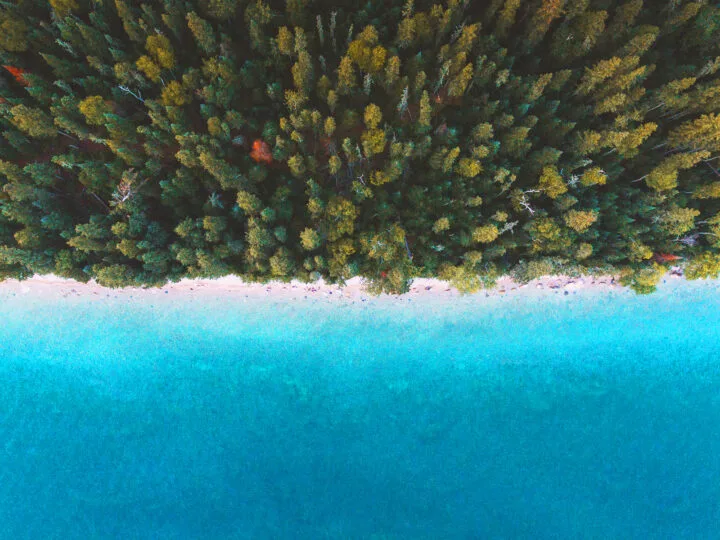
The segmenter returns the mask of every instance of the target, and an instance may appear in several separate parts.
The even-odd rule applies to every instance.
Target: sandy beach
[[[26,280],[6,280],[0,283],[0,293],[18,295],[33,293],[45,295],[118,297],[123,296],[149,296],[162,295],[200,297],[205,296],[256,297],[271,296],[275,299],[324,298],[331,300],[361,300],[375,297],[366,290],[362,279],[358,277],[348,280],[344,286],[329,284],[320,281],[309,283],[294,281],[289,282],[247,283],[234,276],[212,279],[186,279],[160,287],[148,288],[131,287],[116,289],[104,287],[92,281],[84,283],[51,275],[38,275]],[[500,278],[495,287],[482,290],[467,296],[481,298],[490,296],[524,294],[550,290],[560,294],[570,294],[584,289],[601,290],[614,290],[623,289],[614,276],[588,276],[574,277],[558,275],[540,278],[525,284],[519,284],[509,277]],[[444,298],[463,295],[459,291],[444,281],[436,279],[419,278],[414,280],[409,292],[403,295],[380,295],[379,298]],[[679,272],[670,272],[665,279],[680,278]]]

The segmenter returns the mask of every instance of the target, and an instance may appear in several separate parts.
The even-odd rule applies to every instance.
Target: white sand
[[[330,299],[355,299],[372,297],[365,289],[362,278],[351,278],[343,287],[327,284],[321,280],[313,283],[291,282],[271,282],[266,284],[248,283],[233,275],[217,279],[186,279],[157,288],[142,288],[130,287],[119,289],[112,289],[101,286],[93,281],[83,283],[49,274],[35,276],[25,281],[9,280],[0,282],[0,294],[22,294],[35,293],[68,296],[101,296],[156,295],[160,294],[198,296],[206,295],[247,297],[270,296],[277,299],[286,298],[324,297]],[[494,288],[478,291],[474,296],[517,294],[528,294],[536,291],[553,290],[574,292],[583,289],[617,289],[621,287],[614,276],[593,277],[589,276],[575,277],[560,276],[549,276],[534,280],[527,284],[519,284],[508,277],[500,278]],[[436,279],[419,278],[414,280],[409,292],[399,297],[429,297],[436,298],[458,296],[462,294],[446,282]],[[398,296],[380,295],[387,298]]]

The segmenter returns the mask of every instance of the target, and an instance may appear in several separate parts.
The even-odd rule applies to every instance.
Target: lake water
[[[508,538],[720,538],[720,284],[672,281],[651,297],[620,291],[522,294],[442,300],[426,298],[348,302],[262,298],[194,298],[157,295],[62,298],[0,293],[0,538],[159,538],[309,538],[441,539]]]

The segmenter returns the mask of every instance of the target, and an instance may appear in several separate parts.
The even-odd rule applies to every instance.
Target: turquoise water
[[[280,302],[272,298],[181,298],[164,295],[53,298],[0,292],[0,538],[643,538],[719,538],[720,527],[720,285],[673,282],[652,296],[639,297],[622,291],[476,297],[450,302],[426,298],[331,302],[311,298]]]

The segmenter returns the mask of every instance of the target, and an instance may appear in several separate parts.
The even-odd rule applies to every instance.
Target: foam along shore
[[[324,297],[330,299],[352,299],[371,298],[362,279],[358,277],[348,280],[344,286],[329,284],[322,281],[307,283],[296,281],[287,282],[249,283],[235,276],[230,276],[214,279],[185,279],[159,287],[140,288],[132,287],[113,289],[102,286],[93,281],[84,283],[50,274],[37,276],[21,281],[11,279],[0,282],[0,294],[22,294],[37,293],[45,295],[80,296],[125,296],[129,295],[150,296],[161,294],[191,296],[224,296],[253,297],[264,296],[296,298]],[[484,297],[498,295],[527,294],[533,292],[551,290],[558,292],[571,292],[586,289],[608,290],[623,289],[615,276],[588,276],[574,277],[558,275],[542,277],[525,284],[519,284],[509,277],[500,278],[495,287],[481,290],[468,296]],[[439,297],[461,296],[460,292],[446,282],[438,279],[418,278],[413,281],[409,292],[402,295],[379,295],[386,298]],[[679,278],[681,273],[673,270],[665,278]]]

